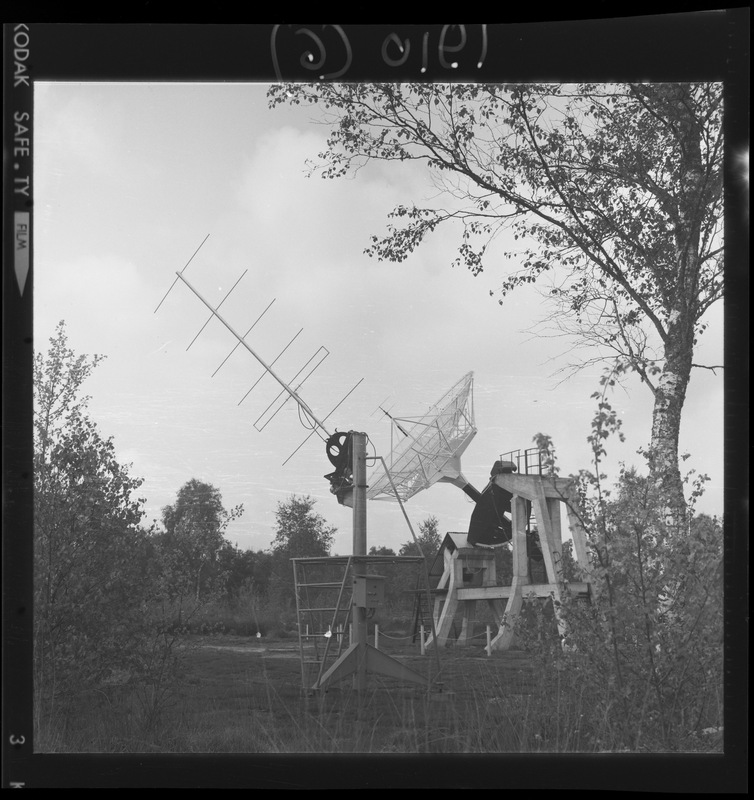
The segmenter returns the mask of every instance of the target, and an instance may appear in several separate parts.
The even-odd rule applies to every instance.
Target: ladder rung
[[[346,608],[341,608],[337,609],[334,607],[302,607],[300,612],[332,612],[337,610],[345,612],[349,609]]]

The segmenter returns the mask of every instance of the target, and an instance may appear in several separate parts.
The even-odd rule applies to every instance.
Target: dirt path
[[[246,643],[242,642],[228,643],[223,643],[203,642],[199,646],[205,649],[208,649],[252,655],[263,656],[270,658],[291,658],[300,659],[298,644],[285,645],[278,643],[268,646],[263,646],[259,645],[254,642]]]

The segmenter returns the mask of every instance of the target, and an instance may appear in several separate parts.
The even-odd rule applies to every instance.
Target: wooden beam
[[[555,556],[554,540],[555,536],[548,502],[540,482],[535,487],[534,509],[537,521],[537,531],[544,560],[548,581],[558,586],[562,579],[560,558]],[[556,595],[559,600],[559,589]]]
[[[525,499],[515,494],[511,500],[513,553],[512,558],[513,577],[499,631],[490,644],[491,649],[507,649],[512,643],[514,636],[514,627],[521,610],[523,594],[530,583],[527,551],[526,532],[527,517]]]
[[[495,476],[494,481],[500,487],[514,494],[533,501],[536,496],[536,485],[540,483],[545,496],[562,500],[566,500],[572,483],[571,479],[557,478],[548,476],[530,475],[511,473],[502,473]]]
[[[463,587],[463,561],[457,557],[459,552],[457,549],[453,554],[446,553],[446,570],[448,577],[447,588],[448,592],[438,617],[435,618],[435,635],[430,635],[426,643],[428,647],[433,644],[442,647],[446,646],[458,605],[458,589]]]
[[[457,593],[459,601],[478,600],[493,600],[509,598],[513,591],[513,586],[496,586],[492,587],[475,587],[459,589]],[[549,583],[547,584],[530,584],[520,587],[523,598],[532,593],[539,598],[546,598],[552,595],[558,586]],[[572,582],[565,585],[568,593],[577,597],[587,597],[589,593],[589,584],[585,582]]]
[[[503,616],[498,633],[491,641],[490,646],[491,650],[507,650],[513,642],[515,631],[515,624],[520,614],[523,600],[523,592],[528,590],[530,584],[523,585],[521,577],[514,577],[510,589]]]
[[[527,512],[524,500],[521,496],[513,496],[511,503],[512,525],[512,575],[521,579],[523,583],[529,583],[529,571],[526,536]]]
[[[586,533],[577,514],[573,510],[571,504],[567,502],[566,507],[570,531],[571,531],[575,557],[577,563],[581,570],[583,575],[588,577],[591,570],[587,548],[587,540]]]

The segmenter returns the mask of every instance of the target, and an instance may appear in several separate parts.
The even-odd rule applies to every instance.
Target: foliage
[[[590,440],[594,456],[595,472],[583,471],[574,477],[578,500],[571,504],[587,534],[590,559],[591,604],[565,596],[559,609],[569,632],[565,642],[543,636],[541,611],[536,624],[520,632],[528,647],[542,656],[548,669],[559,669],[558,681],[573,688],[586,681],[591,691],[590,717],[582,722],[600,732],[601,744],[611,749],[647,750],[696,749],[701,731],[722,726],[722,693],[723,667],[722,526],[718,519],[692,513],[684,529],[667,525],[656,485],[634,468],[622,468],[615,488],[606,488],[600,469],[607,436],[618,428],[619,419],[600,401]],[[700,494],[704,476],[695,480],[692,499]],[[576,580],[582,577],[571,560],[568,572],[576,571]],[[554,464],[554,450],[548,453]]]
[[[223,591],[219,598],[230,605],[239,602],[239,598],[249,592],[258,597],[264,596],[268,587],[273,561],[271,554],[263,551],[242,550],[226,540],[218,552],[218,571],[223,577]]]
[[[170,599],[178,603],[179,610],[189,597],[195,605],[217,592],[221,591],[233,558],[228,551],[229,544],[224,538],[224,532],[230,522],[239,517],[244,511],[240,505],[227,512],[224,508],[220,491],[211,485],[192,478],[180,488],[175,504],[163,507],[162,516],[165,531],[156,537],[163,583]]]
[[[51,708],[59,697],[97,683],[122,670],[139,673],[141,648],[150,636],[144,605],[151,592],[148,566],[151,553],[148,539],[140,527],[143,500],[134,496],[143,481],[131,477],[115,457],[113,440],[102,438],[94,422],[86,415],[87,399],[81,393],[82,384],[102,358],[78,356],[68,347],[64,322],[59,324],[47,354],[36,353],[34,363],[35,416],[34,421],[35,500],[34,537],[34,652],[35,686],[39,703]]]
[[[292,568],[290,558],[300,558],[329,556],[336,528],[328,525],[325,519],[314,511],[315,500],[308,496],[298,496],[294,494],[285,502],[278,502],[276,513],[276,529],[271,551],[272,565],[268,594],[270,601],[280,607],[280,623],[282,627],[289,628],[295,624],[295,613],[294,602],[295,594]]]
[[[369,551],[369,555],[383,555],[392,556],[396,555],[395,551],[391,548],[384,546],[371,546]]]
[[[176,502],[162,511],[165,531],[141,528],[143,500],[135,495],[142,483],[117,461],[113,439],[103,437],[87,413],[87,397],[82,394],[83,384],[103,357],[78,355],[69,347],[64,323],[59,323],[47,352],[34,355],[35,414],[34,419],[35,510],[34,541],[34,645],[36,740],[41,749],[51,746],[65,729],[68,711],[83,697],[124,693],[130,698],[132,720],[142,734],[154,734],[174,699],[181,658],[187,651],[182,637],[189,613],[211,599],[247,604],[256,618],[256,602],[266,590],[273,560],[270,554],[241,552],[222,537],[226,526],[242,509],[224,510],[218,489],[194,479],[179,490]]]
[[[704,313],[723,295],[722,264],[723,187],[722,85],[714,84],[547,85],[546,84],[274,84],[268,93],[271,108],[281,104],[317,104],[331,133],[317,168],[326,179],[353,174],[370,161],[425,164],[437,189],[432,207],[403,204],[394,208],[386,236],[374,236],[366,252],[380,259],[403,262],[437,227],[456,226],[460,234],[455,263],[478,275],[488,262],[501,264],[492,246],[505,232],[504,255],[519,267],[501,274],[500,294],[550,278],[546,296],[556,303],[553,319],[561,330],[582,344],[598,346],[596,359],[610,358],[612,376],[634,371],[654,396],[650,469],[665,498],[668,515],[681,525],[685,510],[678,459],[678,432],[697,339],[705,329]]]
[[[425,520],[419,523],[419,535],[414,539],[403,544],[399,551],[399,555],[406,556],[423,555],[427,561],[432,561],[439,550],[442,542],[442,538],[438,529],[439,524],[438,519],[432,515]]]
[[[335,533],[337,529],[328,525],[323,517],[312,510],[316,501],[309,497],[292,495],[288,501],[278,503],[276,514],[276,529],[272,549],[273,554],[279,558],[291,558],[325,556],[329,555]]]

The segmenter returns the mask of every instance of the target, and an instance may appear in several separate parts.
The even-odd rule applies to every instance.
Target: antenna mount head
[[[326,451],[328,458],[335,468],[334,471],[324,476],[331,484],[330,491],[336,495],[340,504],[349,505],[345,500],[352,494],[353,488],[352,459],[352,432],[336,432],[326,440]]]
[[[517,466],[511,461],[498,460],[494,462],[491,472],[491,477],[500,474],[517,472]]]

